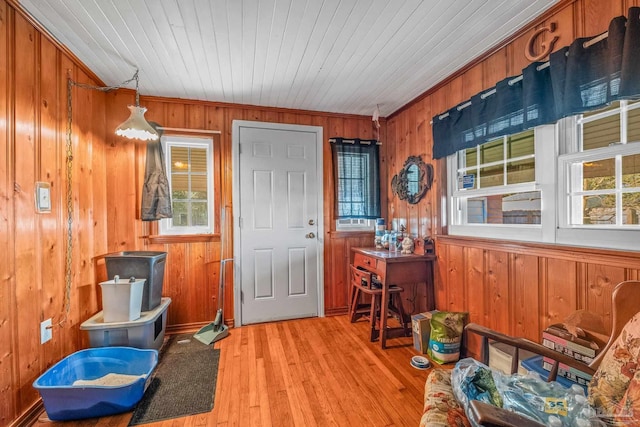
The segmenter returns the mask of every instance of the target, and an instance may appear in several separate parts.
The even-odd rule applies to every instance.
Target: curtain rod
[[[583,44],[583,48],[587,48],[607,38],[608,36],[608,31],[607,31],[584,42]],[[535,70],[540,71],[550,66],[549,60],[538,65]],[[486,92],[481,95],[481,99],[485,99],[487,97],[496,93],[496,87]],[[519,75],[508,82],[510,86],[511,85],[517,83],[523,79],[523,75]],[[467,107],[471,105],[471,101],[468,101],[458,106],[456,110],[460,111]],[[437,117],[441,120],[449,116],[449,112],[447,112]],[[431,126],[433,123],[433,119],[430,122]]]
[[[378,140],[369,139],[369,140],[364,139],[366,140],[359,139],[359,143],[366,145],[370,145],[372,143],[371,142],[375,141],[376,145],[382,145],[382,142]],[[342,143],[354,144],[356,143],[356,139],[348,139],[342,138]],[[331,143],[335,143],[337,142],[337,138],[330,138],[329,141]]]
[[[159,126],[158,129],[166,131],[173,131],[191,133],[217,134],[221,134],[221,131],[217,130],[194,129],[167,127]]]

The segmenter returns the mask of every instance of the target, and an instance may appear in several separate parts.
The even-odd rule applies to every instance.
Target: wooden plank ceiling
[[[522,27],[554,4],[556,0],[133,0],[19,0],[25,9],[108,85],[115,85],[130,78],[136,68],[140,68],[140,94],[341,113],[371,115],[378,104],[381,116],[387,116]]]

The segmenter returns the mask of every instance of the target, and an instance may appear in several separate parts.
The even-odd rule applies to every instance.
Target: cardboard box
[[[489,367],[508,375],[511,371],[512,355],[514,351],[513,347],[505,343],[494,341],[489,343]],[[521,348],[519,351],[519,357],[520,361],[533,357],[535,354]],[[518,374],[526,374],[527,370],[519,364]]]
[[[554,324],[544,330],[542,336],[544,346],[564,354],[575,359],[588,364],[592,362],[599,350],[599,346],[593,341],[576,337],[567,331],[562,324]]]
[[[560,363],[558,369],[558,377],[566,378],[571,381],[579,384],[583,386],[588,386],[592,376],[582,371],[572,368],[567,365]],[[546,371],[551,371],[554,362],[551,358],[543,357],[543,369]]]
[[[430,334],[430,321],[433,313],[437,312],[437,310],[420,313],[412,315],[412,331],[414,347],[419,353],[426,354],[428,349]]]
[[[546,381],[548,374],[548,370],[545,372],[543,358],[540,354],[520,361],[520,366],[530,373],[537,373],[543,381]],[[558,375],[556,381],[566,388],[570,388],[575,383],[566,378],[562,376]],[[585,396],[587,393],[587,388],[585,384],[581,384],[585,392]],[[546,366],[549,368],[551,366]]]

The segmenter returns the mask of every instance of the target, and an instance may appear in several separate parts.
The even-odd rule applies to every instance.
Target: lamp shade
[[[116,135],[123,136],[130,139],[137,139],[145,141],[150,140],[157,140],[159,136],[156,130],[148,123],[144,117],[144,113],[148,110],[144,107],[133,105],[129,105],[128,107],[131,112],[131,114],[129,118],[118,126],[115,131]]]

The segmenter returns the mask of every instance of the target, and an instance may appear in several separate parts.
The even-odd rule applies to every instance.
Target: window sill
[[[196,234],[192,235],[154,235],[146,236],[147,239],[149,239],[149,243],[154,244],[184,243],[212,242],[216,242],[220,241],[220,234]]]
[[[374,230],[336,230],[334,231],[330,231],[329,233],[332,238],[351,237],[358,237],[360,236],[365,237],[369,237],[375,234]]]

